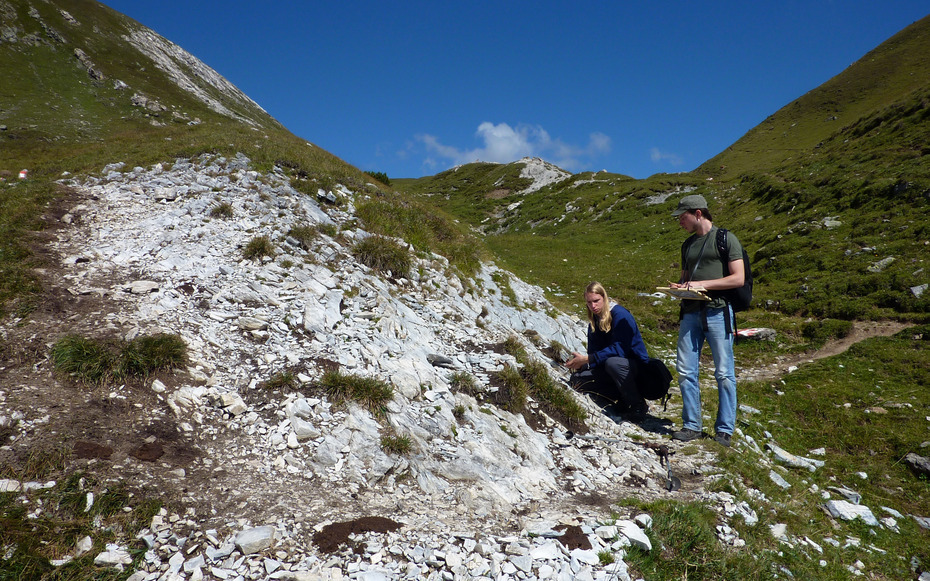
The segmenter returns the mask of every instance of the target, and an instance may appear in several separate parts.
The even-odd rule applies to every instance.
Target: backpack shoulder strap
[[[729,275],[729,262],[728,258],[729,254],[728,230],[724,228],[718,228],[716,239],[716,244],[718,252],[723,268],[723,272],[724,276]]]

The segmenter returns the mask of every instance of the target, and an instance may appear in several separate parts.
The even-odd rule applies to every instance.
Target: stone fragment
[[[839,500],[828,500],[824,506],[828,513],[835,518],[839,518],[843,520],[850,521],[859,518],[866,524],[870,526],[879,526],[881,525],[867,506],[853,504],[847,501]]]
[[[811,459],[795,455],[782,449],[773,443],[767,443],[765,447],[772,452],[775,460],[778,462],[794,468],[805,468],[812,472],[824,465],[823,461]]]
[[[125,287],[125,290],[133,294],[145,294],[159,290],[159,283],[154,281],[138,280],[139,281],[134,281]]]
[[[276,535],[276,529],[272,526],[261,526],[244,530],[238,533],[235,538],[235,544],[243,554],[251,554],[259,552],[270,547],[274,543]]]
[[[650,539],[635,522],[627,520],[621,520],[616,523],[620,533],[629,539],[633,546],[635,546],[646,551],[651,551],[652,547]]]
[[[127,549],[116,544],[108,543],[105,550],[98,554],[94,559],[94,564],[107,567],[111,567],[122,568],[123,566],[132,564],[132,558]]]
[[[774,470],[770,470],[769,475],[770,479],[778,486],[785,490],[791,487],[791,484],[786,481],[779,473]]]
[[[919,474],[930,475],[930,458],[910,452],[904,456],[904,462],[913,470]]]

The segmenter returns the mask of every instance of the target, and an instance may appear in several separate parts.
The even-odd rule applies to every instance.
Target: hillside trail
[[[910,323],[894,321],[855,321],[850,333],[845,337],[828,341],[824,346],[818,349],[797,354],[778,356],[774,362],[763,367],[738,370],[738,379],[745,380],[766,380],[779,378],[789,373],[795,368],[814,361],[843,353],[856,343],[875,337],[888,337],[914,325]]]

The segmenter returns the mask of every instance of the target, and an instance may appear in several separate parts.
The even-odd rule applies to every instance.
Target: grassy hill
[[[63,171],[77,172],[95,170],[114,160],[138,165],[208,151],[226,152],[245,151],[265,166],[278,161],[299,175],[323,176],[362,183],[369,180],[360,171],[290,133],[264,110],[202,62],[131,19],[91,0],[31,3],[20,0],[4,3],[3,21],[6,38],[0,44],[0,125],[0,171],[12,172],[27,167],[34,178],[55,177]]]
[[[772,172],[810,163],[834,145],[833,152],[866,149],[879,153],[883,148],[861,143],[844,144],[844,140],[880,128],[886,131],[908,116],[915,106],[925,111],[930,67],[930,21],[925,18],[908,27],[865,55],[841,73],[777,111],[728,148],[699,167],[695,173],[720,179],[736,178],[745,173]],[[926,137],[927,126],[920,127],[920,117],[908,120],[910,140],[883,152],[890,155],[889,162],[902,154],[907,158],[914,154],[921,155],[920,136]]]

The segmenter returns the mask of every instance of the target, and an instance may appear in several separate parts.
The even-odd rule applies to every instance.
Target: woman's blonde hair
[[[601,283],[595,281],[588,284],[584,292],[584,296],[590,327],[604,332],[609,332],[612,327],[612,319],[610,305],[610,300],[605,289]],[[596,319],[590,308],[587,308],[587,293],[599,294],[603,299],[604,307],[599,315]]]

